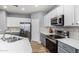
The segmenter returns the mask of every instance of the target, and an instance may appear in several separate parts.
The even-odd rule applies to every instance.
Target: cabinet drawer
[[[59,46],[58,47],[58,53],[70,53],[68,52]]]
[[[72,47],[68,45],[61,42],[58,42],[58,46],[59,46],[70,53],[75,53],[75,48]]]

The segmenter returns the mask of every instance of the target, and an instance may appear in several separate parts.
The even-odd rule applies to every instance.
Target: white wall
[[[43,24],[44,26],[44,17],[45,13],[43,12],[39,12],[31,14],[31,19],[39,19],[39,21],[40,23],[39,22],[41,28]]]
[[[40,43],[40,38],[39,25],[39,19],[32,19],[32,41],[36,41]]]
[[[0,11],[0,30],[5,30],[7,27],[7,23],[6,20],[7,22],[6,16],[6,12],[4,11]],[[1,31],[0,31],[1,34],[3,32]]]
[[[41,43],[40,38],[40,28],[43,24],[43,19],[44,13],[42,12],[39,12],[31,14],[32,24],[32,41],[36,41],[40,43]]]

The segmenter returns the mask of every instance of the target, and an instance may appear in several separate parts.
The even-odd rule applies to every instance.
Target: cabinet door
[[[58,16],[64,14],[63,5],[61,6],[59,6],[55,9],[57,9],[57,14]]]
[[[57,17],[57,9],[55,7],[55,9],[51,11],[51,14],[52,18]]]
[[[19,27],[19,26],[20,22],[19,24],[20,20],[20,19],[16,17],[7,17],[7,27]]]
[[[62,48],[68,52],[71,53],[75,53],[75,48],[72,47],[64,43],[60,42],[58,42],[58,46]]]
[[[50,16],[46,15],[44,17],[44,26],[50,26],[50,22],[51,22],[49,17]]]
[[[47,37],[46,39],[46,48],[52,53],[57,53],[57,44],[56,44],[48,39]]]
[[[20,20],[20,22],[31,22],[31,19],[27,18],[19,18]]]
[[[57,16],[57,11],[58,10],[54,9],[46,15],[44,17],[44,26],[51,26],[51,18],[53,18]]]
[[[64,8],[64,26],[73,26],[74,24],[74,6],[72,5],[65,5]]]
[[[79,5],[76,5],[75,8],[75,25],[78,26],[79,26]]]
[[[44,36],[41,32],[40,36],[42,37],[40,37],[41,43],[43,46],[46,46],[46,42],[45,35]]]
[[[79,50],[77,49],[76,48],[76,52],[79,53]]]

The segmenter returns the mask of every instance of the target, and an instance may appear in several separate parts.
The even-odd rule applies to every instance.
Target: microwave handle
[[[57,17],[57,24],[59,24],[59,19]]]

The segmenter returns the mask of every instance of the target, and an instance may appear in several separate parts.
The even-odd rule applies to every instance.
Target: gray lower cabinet
[[[76,49],[68,45],[61,42],[58,42],[58,53],[76,53]]]
[[[67,51],[62,48],[63,47],[58,46],[58,53],[69,53]]]
[[[79,53],[79,50],[77,50],[77,53]]]
[[[41,44],[46,47],[46,39],[45,35],[41,33],[40,36]]]

